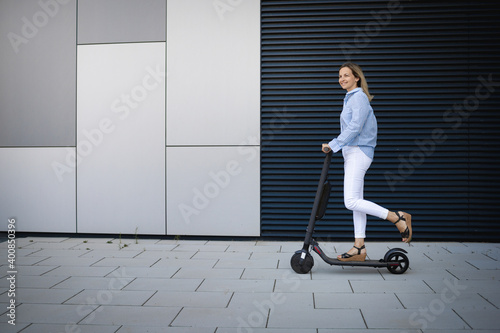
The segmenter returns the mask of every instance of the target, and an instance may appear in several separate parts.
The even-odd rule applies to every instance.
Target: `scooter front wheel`
[[[309,272],[311,272],[310,271],[314,265],[314,260],[310,253],[309,252],[297,251],[291,258],[291,259],[290,263],[292,268],[296,273],[301,274],[305,274]],[[306,257],[302,258],[303,254]]]

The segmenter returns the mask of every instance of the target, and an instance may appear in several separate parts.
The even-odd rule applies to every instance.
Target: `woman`
[[[377,135],[377,121],[370,103],[373,97],[369,94],[367,82],[361,69],[358,65],[349,62],[342,65],[339,71],[339,84],[347,91],[344,101],[342,112],[340,116],[341,132],[339,136],[328,143],[322,144],[322,151],[326,153],[331,151],[336,152],[342,149],[344,160],[344,201],[346,208],[353,211],[354,231],[355,240],[354,247],[337,258],[342,261],[364,261],[366,257],[366,249],[364,244],[367,214],[387,220],[395,224],[399,231],[404,242],[409,243],[412,238],[411,215],[401,211],[393,212],[363,198],[364,176],[371,164],[373,159]]]

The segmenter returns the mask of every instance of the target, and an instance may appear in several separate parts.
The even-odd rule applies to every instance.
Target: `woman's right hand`
[[[322,146],[322,151],[325,153],[329,153],[331,150],[330,146],[326,143],[323,143]]]

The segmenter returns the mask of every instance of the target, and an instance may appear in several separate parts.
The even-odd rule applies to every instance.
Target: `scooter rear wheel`
[[[291,259],[290,263],[292,268],[296,273],[301,274],[305,274],[309,272],[311,272],[310,271],[314,265],[314,260],[310,253],[306,251],[306,256],[302,261],[300,256],[304,253],[302,252],[296,252],[291,258]]]
[[[403,274],[409,267],[409,260],[407,256],[403,253],[401,252],[393,252],[387,257],[386,261],[388,265],[387,268],[392,274]]]

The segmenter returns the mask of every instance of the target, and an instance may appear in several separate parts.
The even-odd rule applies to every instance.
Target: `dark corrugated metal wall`
[[[330,140],[339,133],[339,117],[345,92],[338,86],[338,67],[348,59],[362,66],[374,98],[372,102],[379,124],[379,138],[374,161],[365,179],[365,198],[393,210],[406,210],[414,215],[414,228],[416,239],[450,240],[499,240],[500,232],[496,209],[500,202],[498,166],[500,162],[499,132],[500,78],[500,11],[494,2],[468,1],[262,1],[262,164],[261,168],[262,194],[262,237],[303,237],[311,209],[324,155],[320,151],[320,144]],[[344,208],[342,196],[342,154],[335,154],[330,172],[333,190],[326,217],[317,224],[316,235],[325,238],[353,238],[352,214]],[[369,217],[367,233],[371,239],[398,239],[398,232],[390,223]]]

